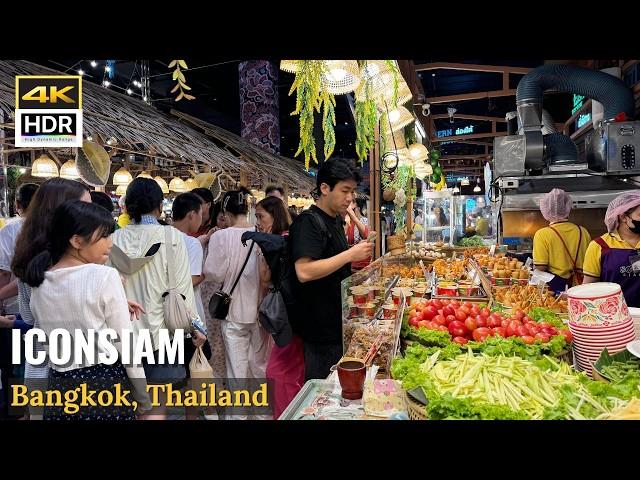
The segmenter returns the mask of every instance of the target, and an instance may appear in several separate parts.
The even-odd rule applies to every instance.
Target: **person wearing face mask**
[[[631,307],[640,307],[640,189],[624,193],[614,199],[609,205],[605,215],[605,222],[608,232],[592,241],[588,247],[583,266],[585,276],[584,283],[590,283],[600,281],[617,283],[621,286],[627,305]]]

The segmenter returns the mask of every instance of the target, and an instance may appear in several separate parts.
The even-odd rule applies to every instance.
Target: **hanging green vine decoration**
[[[355,109],[356,115],[356,152],[362,164],[366,158],[370,150],[374,147],[375,141],[375,129],[378,119],[378,115],[375,103],[373,100],[368,99],[364,101],[357,101]]]
[[[336,123],[335,114],[335,96],[328,92],[322,91],[321,99],[323,106],[323,122],[324,144],[324,150],[325,160],[329,158],[333,152],[336,144],[335,135],[335,128]]]
[[[300,116],[300,139],[299,146],[294,156],[304,153],[305,169],[309,169],[310,158],[317,164],[317,158],[315,140],[313,134],[315,112],[323,111],[322,124],[325,145],[324,149],[325,159],[329,158],[335,147],[335,99],[334,95],[322,89],[322,78],[326,68],[324,60],[299,60],[299,68],[289,93],[290,96],[296,91],[296,110],[290,114]]]
[[[393,75],[393,89],[392,104],[392,108],[397,108],[398,97],[399,81],[399,77],[400,73],[398,68],[393,60],[385,60],[385,62],[391,71]]]

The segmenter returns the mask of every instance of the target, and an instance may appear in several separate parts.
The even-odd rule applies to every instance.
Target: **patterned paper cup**
[[[604,282],[598,282],[574,287],[567,291],[569,315],[570,323],[587,326],[613,326],[627,321],[631,318],[619,284]]]

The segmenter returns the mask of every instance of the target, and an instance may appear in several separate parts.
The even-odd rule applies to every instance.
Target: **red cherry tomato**
[[[482,310],[475,305],[473,305],[471,309],[471,313],[475,316],[479,315],[481,311]]]
[[[460,309],[458,309],[455,313],[456,319],[462,322],[463,322],[467,319],[468,315],[468,314],[464,312],[462,308]]]
[[[441,331],[448,332],[448,329],[446,325],[439,325],[437,330]]]
[[[419,327],[424,327],[426,328],[428,326],[429,322],[425,320],[422,320],[418,322]]]
[[[476,318],[478,328],[485,327],[487,326],[487,317],[485,317],[482,315],[481,315]]]
[[[501,327],[496,327],[492,329],[492,335],[498,335],[502,337],[506,337],[506,329],[500,326]]]
[[[486,307],[482,309],[481,314],[481,315],[485,317],[489,317],[491,314],[490,308]]]
[[[464,337],[468,332],[467,328],[466,328],[464,323],[460,321],[454,321],[449,324],[449,330],[450,334],[454,337]]]
[[[455,315],[447,315],[446,318],[446,323],[447,327],[451,322],[458,320],[457,319]]]
[[[490,329],[485,327],[480,327],[473,331],[473,339],[478,342],[481,342],[491,335],[491,333],[492,333]]]
[[[546,334],[541,332],[535,335],[535,340],[539,340],[543,343],[547,343],[549,340],[549,335]]]
[[[519,326],[521,327],[517,327],[517,335],[521,337],[530,335],[526,327],[524,326]]]
[[[477,328],[477,321],[474,317],[469,316],[464,322],[466,328],[471,332]]]
[[[412,318],[410,318],[408,322],[410,326],[417,328],[419,327],[419,320],[418,320],[414,317]]]
[[[531,336],[523,336],[522,339],[523,340],[525,344],[532,344],[535,342],[535,338]]]
[[[432,304],[436,309],[437,310],[443,308],[443,306],[442,302],[438,299],[434,299],[433,301],[432,299]]]
[[[497,316],[493,315],[489,317],[487,324],[488,327],[493,328],[501,326],[501,321]]]
[[[560,334],[564,335],[565,339],[565,340],[567,343],[571,343],[573,339],[572,333],[567,329],[561,329],[557,332]]]
[[[457,343],[461,345],[465,345],[469,341],[467,338],[459,336],[453,338],[453,342]]]
[[[446,320],[444,316],[440,315],[437,315],[433,320],[436,324],[437,325],[442,325],[446,324]]]

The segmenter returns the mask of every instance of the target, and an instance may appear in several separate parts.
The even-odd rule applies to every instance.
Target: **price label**
[[[496,245],[494,245],[496,244],[492,245],[489,252],[489,256],[495,256]]]
[[[525,267],[527,268],[531,268],[533,262],[531,257],[528,257],[525,263]]]

